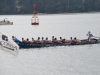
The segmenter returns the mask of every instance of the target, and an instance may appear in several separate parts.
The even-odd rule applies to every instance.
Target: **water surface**
[[[0,75],[100,75],[100,52],[99,47],[100,49],[100,44],[94,44],[92,45],[71,46],[65,46],[53,47],[39,48],[21,49],[19,52],[18,56],[16,57],[7,52],[0,50]],[[38,15],[40,24],[37,26],[35,26],[31,25],[31,19],[32,15],[0,15],[0,20],[7,18],[15,24],[11,25],[1,25],[0,28],[0,32],[4,33],[5,34],[11,38],[12,34],[21,40],[22,37],[31,39],[33,36],[36,40],[37,38],[38,37],[44,37],[44,38],[48,37],[50,40],[53,35],[59,39],[60,36],[64,37],[62,38],[70,39],[70,37],[76,37],[80,39],[84,39],[87,38],[86,34],[89,30],[90,31],[94,34],[92,35],[99,37],[100,35],[100,27],[99,23],[100,17],[100,13],[85,13],[81,14],[52,14]]]

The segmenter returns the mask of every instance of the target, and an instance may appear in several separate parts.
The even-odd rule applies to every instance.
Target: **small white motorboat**
[[[11,22],[7,19],[9,18],[4,18],[4,20],[0,21],[0,25],[13,25],[13,22]]]

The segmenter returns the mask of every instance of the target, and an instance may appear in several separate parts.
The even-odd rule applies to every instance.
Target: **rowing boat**
[[[18,44],[20,48],[38,48],[45,47],[58,46],[65,46],[69,45],[67,46],[72,45],[81,45],[92,44],[96,44],[100,43],[100,38],[94,38],[89,41],[87,39],[81,40],[79,41],[81,42],[75,42],[71,41],[73,42],[69,42],[63,43],[65,42],[55,43],[56,42],[46,43],[47,42],[43,43],[29,43],[21,42],[17,41],[16,43]]]

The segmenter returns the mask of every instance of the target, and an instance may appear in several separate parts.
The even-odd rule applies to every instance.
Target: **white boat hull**
[[[13,22],[0,22],[0,25],[13,25]]]

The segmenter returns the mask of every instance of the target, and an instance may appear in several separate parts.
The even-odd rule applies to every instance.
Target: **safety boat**
[[[9,18],[4,18],[4,20],[0,21],[0,25],[13,25],[13,22],[11,22],[7,19]]]

